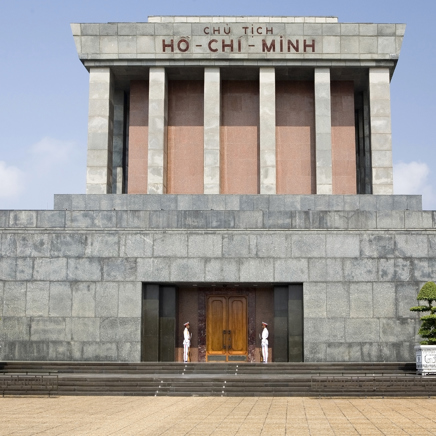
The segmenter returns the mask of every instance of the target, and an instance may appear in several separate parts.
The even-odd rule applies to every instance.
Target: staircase
[[[233,363],[167,363],[161,362],[125,363],[103,362],[0,362],[0,394],[7,395],[123,395],[168,396],[352,396],[436,396],[436,376],[417,377],[415,363],[272,363],[267,365],[256,363],[237,364]]]

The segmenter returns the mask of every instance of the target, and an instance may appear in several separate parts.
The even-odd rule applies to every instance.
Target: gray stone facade
[[[151,17],[148,23],[75,24],[71,26],[79,57],[90,73],[88,133],[87,195],[56,195],[54,211],[0,210],[0,360],[36,360],[111,361],[172,360],[179,315],[178,292],[193,295],[190,288],[229,284],[246,288],[263,287],[262,301],[271,305],[272,356],[278,361],[337,362],[413,361],[419,317],[409,311],[422,284],[436,275],[436,211],[422,211],[421,196],[393,196],[390,91],[390,80],[396,67],[405,30],[404,24],[339,23],[336,17]],[[259,83],[257,189],[222,190],[222,81],[247,80]],[[313,82],[314,118],[314,189],[278,190],[279,170],[300,178],[294,170],[277,166],[277,86],[278,81]],[[168,190],[169,83],[179,80],[204,81],[202,186],[183,190]],[[332,83],[353,82],[347,95],[355,100],[348,113],[358,121],[340,146],[346,147],[350,155],[336,159],[333,146]],[[129,108],[135,104],[133,81],[147,82],[139,115]],[[355,165],[356,174],[338,176],[338,166]],[[254,323],[255,300],[247,296],[250,323]],[[148,175],[137,191],[128,189],[132,187],[134,177]],[[310,192],[317,195],[276,195],[276,192]],[[250,192],[258,195],[224,195],[223,192]],[[257,336],[249,328],[252,351]],[[205,301],[197,309],[205,319]],[[195,192],[199,195],[170,194],[166,192]],[[352,123],[344,120],[340,126],[352,129]],[[140,134],[148,141],[129,140]],[[129,163],[129,152],[139,155]],[[309,120],[300,125],[310,131]],[[296,162],[313,159],[307,154]],[[188,165],[182,158],[176,165]],[[145,341],[150,353],[145,357]]]
[[[141,353],[141,283],[179,284],[188,283],[303,283],[304,331],[304,361],[413,361],[413,347],[417,340],[418,319],[408,308],[414,304],[419,287],[436,274],[436,212],[419,210],[421,198],[416,196],[255,196],[64,195],[56,197],[56,211],[0,211],[1,243],[0,272],[1,330],[1,360],[96,360],[139,361]]]
[[[314,80],[316,127],[316,194],[332,194],[333,170],[330,85],[332,81],[353,80],[358,101],[362,92],[370,101],[370,107],[356,105],[355,110],[364,114],[361,127],[368,143],[357,155],[362,176],[357,191],[336,191],[352,193],[393,194],[390,94],[390,81],[398,61],[405,31],[405,24],[339,23],[336,17],[170,17],[152,17],[147,23],[73,23],[71,27],[79,57],[90,74],[87,194],[117,193],[128,192],[126,179],[121,175],[127,172],[127,162],[119,162],[120,140],[123,133],[116,125],[118,120],[114,110],[116,96],[123,92],[128,94],[131,80],[145,80],[149,81],[148,186],[142,193],[167,194],[167,162],[168,80],[186,78],[205,81],[204,106],[204,184],[202,194],[220,194],[220,159],[217,146],[220,142],[220,78],[243,79],[249,75],[259,80],[260,178],[258,194],[272,194],[276,192],[275,84],[277,80]]]

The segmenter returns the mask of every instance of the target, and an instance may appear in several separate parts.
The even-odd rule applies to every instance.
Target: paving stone
[[[16,317],[10,317],[6,316],[2,319],[3,335],[3,340],[8,341],[25,341],[30,340],[30,319],[22,316]]]
[[[33,280],[38,280],[61,281],[67,279],[67,259],[63,258],[38,258],[34,260],[33,275]]]
[[[359,235],[328,234],[326,237],[326,256],[329,257],[347,258],[348,257],[359,257],[360,251]]]
[[[26,304],[26,316],[29,317],[47,317],[49,308],[49,282],[31,282],[27,283]]]
[[[378,319],[366,318],[359,319],[345,319],[345,342],[378,342],[380,339],[380,327]]]
[[[50,341],[48,344],[48,359],[55,361],[69,361],[73,360],[72,346],[72,342],[62,341]]]
[[[115,282],[100,282],[96,283],[95,304],[96,317],[116,317],[118,314],[118,303],[119,283]]]
[[[326,358],[331,362],[343,362],[341,361],[357,362],[362,361],[362,349],[360,343],[332,343],[328,345]]]
[[[402,257],[428,257],[428,243],[426,235],[395,235],[395,252],[397,256]]]
[[[72,317],[95,317],[95,283],[78,282],[71,285],[72,293]]]
[[[303,305],[305,313],[305,318],[326,318],[327,314],[326,304],[327,300],[327,283],[303,283],[303,297],[304,301]]]
[[[291,239],[283,233],[272,234],[260,235],[256,237],[257,249],[257,256],[262,257],[283,258],[291,256]]]
[[[153,235],[150,233],[139,232],[137,233],[121,235],[120,238],[120,255],[123,257],[151,257],[153,248]]]
[[[394,281],[396,272],[395,269],[395,260],[393,259],[379,259],[378,262],[378,279],[385,282],[388,281]]]
[[[416,324],[414,319],[392,319],[386,318],[384,319],[380,319],[380,341],[385,342],[398,343],[398,339],[400,336],[403,340],[403,342],[411,342],[415,340],[415,330]]]
[[[71,318],[72,328],[72,341],[98,341],[100,338],[100,318],[82,318]]]
[[[15,278],[19,281],[24,280],[31,281],[33,276],[34,270],[34,264],[37,259],[29,258],[17,258],[15,268],[16,277]],[[64,277],[64,272],[61,266],[60,270],[58,271],[60,276]],[[15,270],[11,264],[12,272]]]
[[[119,361],[124,362],[134,362],[140,360],[141,348],[141,342],[120,342],[118,348],[118,357]]]
[[[22,228],[36,227],[37,217],[37,211],[9,211],[9,227]]]
[[[73,281],[100,281],[102,278],[102,261],[98,258],[69,258],[67,266],[68,276],[68,280]]]
[[[150,281],[161,282],[165,282],[170,280],[170,268],[171,262],[169,258],[146,258],[142,259],[137,259],[137,280],[149,282]]]
[[[141,317],[142,293],[142,284],[134,282],[124,282],[119,284],[118,311],[117,315],[120,317]]]
[[[317,342],[331,343],[334,342],[344,342],[345,338],[345,327],[344,318],[331,318],[317,319],[311,318],[306,321],[304,325],[304,336],[307,341],[316,343]]]
[[[325,236],[319,235],[303,234],[305,235],[292,235],[292,257],[325,257],[326,243]]]
[[[71,317],[72,311],[72,295],[71,284],[67,282],[50,282],[49,289],[49,316],[58,317]]]
[[[274,259],[274,277],[276,282],[307,282],[309,277],[309,270],[308,259]]]
[[[241,259],[240,264],[240,280],[243,282],[272,282],[274,275],[274,267],[272,259]]]
[[[377,277],[377,261],[374,259],[344,259],[343,263],[344,273],[344,277],[346,281],[356,281],[360,282],[365,281],[376,281]]]
[[[132,281],[136,280],[137,274],[137,260],[134,258],[109,258],[103,260],[103,277],[105,281]]]
[[[37,227],[48,228],[64,228],[66,221],[66,215],[64,211],[37,211]]]
[[[44,318],[34,317],[36,318],[31,318],[30,329],[31,334],[29,338],[33,341],[44,341],[59,340],[61,341],[70,339],[66,337],[66,323],[65,318]]]
[[[394,235],[387,235],[371,234],[367,235],[363,234],[360,239],[360,255],[363,257],[369,257],[380,258],[393,257],[394,253]]]
[[[50,240],[50,255],[53,257],[83,257],[85,254],[85,249],[87,242],[90,236],[81,234],[67,233],[65,234],[52,234]]]
[[[181,234],[177,234],[163,233],[161,234],[156,234],[154,237],[154,243],[153,252],[154,256],[161,257],[187,257],[187,235]]]
[[[373,294],[372,283],[350,283],[349,291],[350,303],[350,318],[373,318]]]
[[[203,258],[222,257],[222,235],[218,234],[189,234],[188,237],[188,256],[191,257],[205,257]]]
[[[396,317],[396,292],[394,283],[373,283],[373,313],[374,317],[379,318],[392,318]]]
[[[415,306],[419,304],[416,299],[419,292],[419,286],[414,283],[407,284],[403,283],[397,283],[395,287],[396,292],[397,314],[397,318],[415,318],[416,313],[410,312],[410,307]]]
[[[48,234],[20,234],[16,235],[17,253],[17,257],[49,257],[50,253],[50,240]]]
[[[240,270],[239,259],[218,259],[210,258],[205,260],[205,282],[240,282]]]
[[[87,241],[85,254],[86,256],[102,258],[107,257],[115,257],[119,255],[119,235],[116,233],[112,233],[106,232],[103,234],[94,234],[87,238]]]
[[[327,283],[326,294],[326,314],[328,318],[348,318],[350,315],[350,292],[348,284],[339,282],[340,283]]]
[[[81,360],[88,361],[92,361],[97,359],[103,361],[116,361],[118,357],[117,343],[113,342],[83,342],[83,352]]]
[[[3,299],[3,314],[6,318],[8,316],[10,317],[19,316],[24,317],[26,308],[26,282],[4,282]]]

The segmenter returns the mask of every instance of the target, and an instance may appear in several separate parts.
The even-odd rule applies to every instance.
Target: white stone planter
[[[428,374],[436,374],[436,345],[415,345],[416,361],[417,373],[424,376]]]

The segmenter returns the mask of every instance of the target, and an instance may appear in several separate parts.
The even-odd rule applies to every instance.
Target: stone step
[[[100,383],[95,383],[78,379],[71,380],[67,383],[59,383],[58,391],[52,391],[51,395],[66,395],[70,394],[83,395],[101,394],[112,395],[161,395],[212,396],[216,395],[229,396],[265,396],[284,395],[327,396],[345,395],[350,396],[398,395],[409,396],[423,396],[436,395],[436,378],[431,379],[433,383],[429,383],[430,379],[426,380],[427,383],[422,383],[422,378],[417,377],[421,383],[416,382],[404,385],[400,380],[399,384],[394,383],[374,385],[373,380],[368,380],[368,384],[363,380],[357,386],[327,386],[313,387],[310,382],[304,383],[261,383],[251,384],[247,382],[243,384],[234,385],[227,383],[224,389],[222,383],[209,383],[207,386],[181,382],[160,384],[155,382],[150,384]],[[2,392],[6,395],[15,395],[26,394],[41,395],[48,394],[48,390],[17,388],[9,387]]]
[[[52,392],[35,384],[33,387],[16,385],[6,387],[0,384],[0,393],[7,395],[94,395],[219,396],[384,396],[421,396],[436,395],[436,377],[421,377],[416,375],[415,364],[402,362],[392,363],[295,363],[249,364],[161,363],[157,362],[131,363],[105,362],[2,362],[0,366],[4,379],[9,375],[19,374],[23,376],[57,374],[58,389]]]

